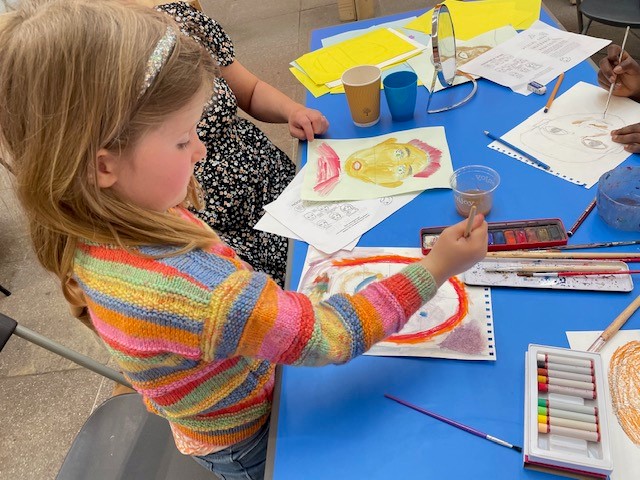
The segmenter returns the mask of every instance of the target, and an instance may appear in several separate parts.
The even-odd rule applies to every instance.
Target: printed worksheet
[[[477,75],[512,89],[516,93],[528,95],[527,84],[532,81],[545,85],[562,73],[568,70],[608,45],[612,41],[573,33],[554,28],[538,20],[530,28],[461,66],[459,69],[470,74]]]

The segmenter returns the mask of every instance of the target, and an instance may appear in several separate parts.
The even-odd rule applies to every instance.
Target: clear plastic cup
[[[477,207],[477,212],[486,215],[490,212],[493,202],[493,194],[500,182],[499,174],[494,170],[488,167],[480,165],[473,165],[460,168],[455,171],[450,178],[450,185],[453,190],[456,209],[461,216],[467,217],[473,205]]]
[[[599,178],[596,204],[599,215],[606,223],[616,229],[628,231],[640,231],[640,167],[619,167],[604,174]]]

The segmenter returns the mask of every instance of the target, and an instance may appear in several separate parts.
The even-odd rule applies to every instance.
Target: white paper
[[[501,137],[508,142],[528,153],[551,167],[549,172],[569,181],[589,188],[596,183],[602,174],[616,167],[631,155],[621,144],[612,141],[610,133],[613,129],[640,122],[640,109],[637,103],[630,99],[612,96],[606,116],[603,117],[608,91],[590,84],[579,82],[555,100],[547,113],[541,109],[517,126]],[[522,157],[498,142],[492,142],[489,147],[518,159]]]
[[[496,83],[510,88],[517,93],[528,95],[527,84],[532,81],[545,85],[561,73],[568,70],[608,45],[611,41],[559,30],[537,20],[530,28],[462,66],[460,69],[468,73],[480,76]]]
[[[325,253],[330,254],[342,249],[350,249],[351,245],[359,240],[360,236],[416,197],[420,193],[412,193],[375,199],[360,200],[345,202],[319,202],[302,200],[300,194],[305,173],[306,165],[298,173],[289,185],[275,201],[265,206],[264,209],[283,225],[304,241]]]
[[[454,277],[440,287],[436,295],[411,317],[401,331],[374,345],[365,353],[369,355],[430,357],[469,360],[496,360],[490,288],[465,286],[458,278]],[[380,280],[396,273],[406,266],[406,261],[422,258],[421,250],[417,248],[404,248],[382,247],[378,248],[357,248],[351,253],[341,253],[326,257],[310,247],[308,251],[298,290],[306,294],[315,302],[337,293],[356,293],[373,281]],[[338,265],[333,262],[342,260],[358,260],[357,265]]]
[[[456,58],[458,69],[462,65],[470,61],[490,49],[517,35],[516,30],[510,26],[505,26],[482,34],[466,41],[462,40],[456,40]],[[433,78],[435,68],[433,64],[433,58],[431,41],[430,39],[426,50],[418,55],[409,59],[406,61],[416,73],[419,79],[429,91]],[[461,75],[456,75],[453,85],[457,85],[471,81],[468,77]],[[434,92],[438,92],[444,88],[437,78],[434,88]]]
[[[261,219],[254,225],[254,229],[278,235],[296,240],[302,241],[302,238],[297,235],[277,220],[269,212],[265,212]],[[349,251],[354,249],[361,238],[359,237],[341,249]]]
[[[610,421],[609,428],[614,468],[609,480],[637,480],[640,476],[640,446],[633,443],[618,422],[612,404],[607,404]],[[640,330],[620,330],[611,339],[606,342],[600,353],[602,357],[604,370],[608,377],[612,355],[617,349],[631,342],[640,342]],[[566,332],[571,349],[586,351],[602,332],[598,331],[586,331],[574,332]],[[640,365],[630,366],[638,371]],[[635,405],[636,410],[640,410],[640,405]],[[610,382],[605,382],[608,386]]]

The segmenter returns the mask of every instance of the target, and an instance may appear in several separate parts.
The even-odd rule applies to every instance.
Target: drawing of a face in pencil
[[[441,150],[437,149],[418,139],[413,139],[405,143],[399,143],[396,138],[389,138],[374,146],[357,151],[349,155],[344,163],[344,173],[353,178],[367,183],[371,183],[385,187],[394,188],[402,185],[404,180],[410,177],[419,177],[426,178],[430,176],[440,168]],[[333,149],[328,144],[324,143],[318,147],[319,154],[316,184],[314,190],[323,195],[327,195],[339,183],[341,171],[341,160]]]
[[[610,360],[609,371],[609,384],[613,409],[619,424],[629,439],[636,445],[640,447],[640,341],[632,341],[616,349]]]
[[[532,149],[537,152],[567,163],[586,163],[596,161],[611,153],[616,153],[623,150],[623,146],[612,141],[610,132],[626,125],[625,121],[617,116],[609,114],[603,120],[601,111],[600,113],[576,114],[547,118],[538,122],[529,130],[521,134],[521,141]]]

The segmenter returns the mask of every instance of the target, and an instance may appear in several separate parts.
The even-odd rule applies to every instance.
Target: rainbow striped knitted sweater
[[[86,242],[79,245],[75,258],[74,275],[85,295],[93,324],[126,376],[144,399],[149,410],[168,419],[181,434],[200,443],[213,446],[230,445],[249,437],[267,421],[271,406],[275,364],[318,366],[343,363],[367,350],[370,346],[400,329],[414,312],[435,294],[436,286],[430,273],[418,264],[409,265],[396,275],[370,285],[356,295],[335,295],[314,306],[305,295],[282,289],[265,274],[249,270],[230,247],[220,243],[207,250],[196,250],[176,256],[163,256],[174,251],[174,247],[138,247],[143,256],[116,246]]]

